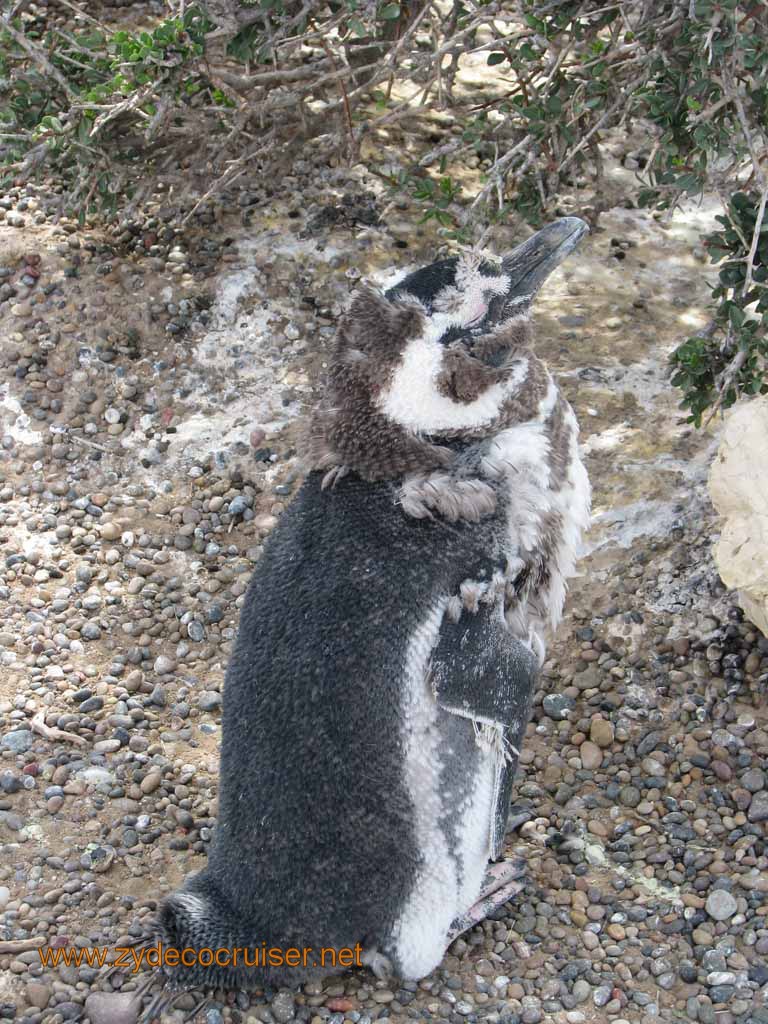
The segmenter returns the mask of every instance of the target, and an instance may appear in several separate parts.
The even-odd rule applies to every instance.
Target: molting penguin
[[[575,415],[531,346],[530,307],[538,288],[587,231],[583,221],[567,217],[545,228],[500,260],[474,253],[440,261],[406,276],[384,294],[363,287],[341,324],[324,401],[311,422],[308,477],[266,543],[248,590],[225,686],[219,819],[207,867],[166,900],[159,915],[165,940],[177,947],[313,949],[298,965],[182,967],[169,972],[173,984],[234,988],[296,983],[320,972],[318,950],[362,947],[363,961],[415,980],[437,967],[452,937],[516,891],[515,868],[502,861],[504,835],[511,783],[544,648],[545,632],[558,624],[580,534],[589,520],[589,483],[578,453]]]

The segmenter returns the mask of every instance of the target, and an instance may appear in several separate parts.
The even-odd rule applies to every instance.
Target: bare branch
[[[766,203],[768,199],[768,183],[764,183],[752,238],[747,260],[746,273],[745,280],[742,292],[743,297],[747,296],[751,288],[754,269],[754,264],[760,239],[760,235],[766,208]]]

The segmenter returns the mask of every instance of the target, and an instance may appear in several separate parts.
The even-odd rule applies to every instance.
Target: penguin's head
[[[419,329],[402,341],[398,361],[376,402],[387,417],[413,431],[433,435],[455,431],[482,430],[483,425],[497,422],[500,411],[512,388],[525,388],[520,352],[531,344],[530,316],[533,300],[547,277],[574,249],[587,230],[585,222],[571,216],[548,225],[502,258],[471,252],[436,262],[409,274],[388,290],[384,298],[400,306],[414,306],[423,313]]]
[[[435,262],[408,274],[386,291],[386,298],[394,301],[416,303],[425,313],[427,334],[445,348],[459,341],[471,352],[480,340],[497,332],[511,321],[527,320],[535,296],[546,279],[577,245],[588,229],[580,218],[567,217],[548,225],[505,256],[496,258],[487,253],[470,252]],[[498,366],[499,357],[485,353],[484,360]]]
[[[343,467],[371,481],[445,465],[444,442],[492,435],[539,401],[530,385],[535,376],[540,387],[545,374],[531,353],[530,311],[535,296],[548,276],[576,246],[588,228],[582,220],[568,216],[549,225],[499,259],[476,251],[441,260],[406,275],[384,293],[365,286],[356,293],[339,329],[325,403],[315,415],[310,432],[310,465],[317,469]]]

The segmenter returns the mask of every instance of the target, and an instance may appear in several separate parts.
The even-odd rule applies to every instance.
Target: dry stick
[[[301,45],[314,36],[302,35],[281,38],[281,34],[290,31],[294,26],[298,25],[313,12],[317,5],[315,0],[307,0],[301,9],[284,24],[279,26],[274,36],[277,46],[283,46],[292,42],[297,42]],[[347,16],[347,11],[342,10],[339,14],[331,18],[324,26],[322,34],[330,34]]]
[[[81,16],[86,20],[96,25],[101,29],[106,32],[110,31],[107,25],[97,19],[88,13],[79,6],[69,1],[71,0],[59,0],[59,2]]]
[[[236,75],[223,69],[215,69],[215,73],[234,88],[238,88],[245,92],[257,87],[288,84],[314,78],[317,74],[318,70],[330,63],[327,57],[310,65],[264,72],[245,77]]]
[[[765,183],[763,188],[751,244],[747,260],[747,266],[745,280],[742,292],[742,297],[746,297],[751,286],[755,260],[768,197],[768,183]]]
[[[727,94],[703,111],[693,117],[689,118],[689,125],[696,125],[709,120],[721,109],[732,102],[736,98],[731,94]]]
[[[11,18],[15,17],[22,12],[29,4],[30,0],[18,0],[14,6],[11,10],[8,16]]]
[[[0,941],[0,955],[21,953],[39,948],[46,944],[46,936],[35,936],[27,939],[9,940]]]
[[[721,381],[719,385],[718,396],[710,414],[704,424],[706,428],[720,409],[724,400],[724,397],[734,378],[746,360],[747,354],[746,349],[740,349],[734,358],[725,370],[721,376]]]
[[[765,188],[766,180],[764,172],[754,147],[753,140],[741,97],[737,92],[734,96],[734,101],[740,126],[748,148],[756,178],[761,187]]]
[[[419,160],[417,166],[422,167],[427,167],[439,159],[450,154],[463,147],[464,143],[462,139],[454,139],[431,150],[423,157]]]
[[[339,86],[342,96],[349,139],[349,159],[352,160],[354,149],[354,130],[348,93],[342,77],[339,81]],[[325,38],[321,36],[321,43],[334,67],[337,67],[336,61],[331,50],[330,46]]]
[[[413,35],[428,11],[433,7],[432,3],[427,3],[422,9],[397,42],[393,48],[384,58],[385,65],[394,71],[395,62],[406,41]]]
[[[56,727],[52,727],[47,725],[44,720],[45,715],[45,711],[40,711],[31,720],[31,729],[47,739],[54,741],[56,740],[70,742],[77,745],[86,746],[87,742],[85,738],[75,734],[67,732]]]
[[[165,83],[166,78],[162,78],[161,80],[148,86],[124,100],[114,105],[106,112],[96,118],[90,132],[89,138],[94,139],[104,126],[117,117],[138,107],[153,95],[158,87]],[[136,112],[142,114],[141,110]]]
[[[69,439],[108,454],[110,449],[93,441],[79,435],[71,434]]]

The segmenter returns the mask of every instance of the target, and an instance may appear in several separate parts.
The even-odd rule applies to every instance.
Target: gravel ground
[[[112,238],[49,217],[45,193],[14,189],[0,196],[0,605],[0,1020],[131,1024],[137,1019],[136,976],[118,973],[97,983],[95,968],[41,968],[38,945],[113,946],[142,933],[160,897],[203,863],[216,819],[217,751],[223,673],[247,581],[264,541],[301,477],[296,459],[297,415],[306,408],[341,306],[360,274],[382,279],[387,267],[433,258],[433,240],[407,210],[390,210],[380,225],[383,201],[362,171],[319,173],[299,170],[265,202],[258,185],[222,202],[183,236],[163,209]],[[595,522],[562,626],[551,648],[524,748],[508,843],[528,861],[526,893],[453,944],[440,968],[420,983],[389,987],[361,971],[293,992],[218,995],[196,1020],[246,1022],[486,1021],[490,1024],[693,1021],[709,1024],[768,1024],[768,788],[767,642],[743,617],[717,578],[709,552],[716,528],[704,485],[714,439],[678,423],[662,365],[680,334],[705,322],[706,276],[689,243],[708,213],[688,211],[665,227],[639,211],[618,207],[553,282],[539,303],[539,345],[578,411],[595,495]],[[180,1022],[195,1004],[191,994],[162,1020]]]

